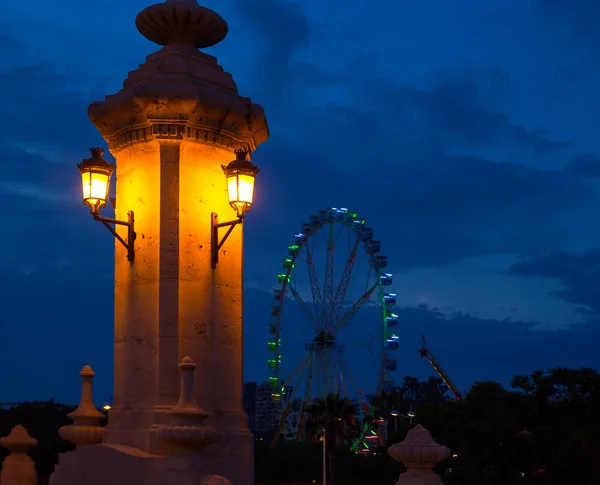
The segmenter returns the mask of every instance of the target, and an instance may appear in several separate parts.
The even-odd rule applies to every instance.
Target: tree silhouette
[[[305,427],[307,433],[314,440],[324,436],[327,456],[329,476],[329,484],[335,485],[336,465],[336,451],[339,445],[349,445],[353,437],[354,417],[356,410],[354,405],[346,398],[340,397],[339,393],[330,393],[326,396],[314,399],[307,409],[308,416]]]
[[[6,409],[0,410],[0,436],[6,436],[14,426],[20,424],[26,428],[31,436],[38,440],[38,445],[31,450],[31,455],[36,465],[38,476],[46,477],[51,474],[58,459],[58,454],[72,450],[75,446],[59,438],[58,429],[62,426],[71,424],[71,420],[66,416],[76,408],[71,406],[54,402],[54,399],[46,402],[28,402]],[[0,462],[4,459],[8,451],[0,447]]]

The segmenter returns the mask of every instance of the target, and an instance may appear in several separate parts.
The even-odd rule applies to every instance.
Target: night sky
[[[261,168],[254,206],[246,221],[245,284],[246,380],[263,380],[268,376],[265,362],[272,295],[287,248],[310,215],[329,207],[347,207],[365,217],[387,255],[398,299],[402,339],[399,375],[432,376],[432,370],[417,354],[421,332],[426,334],[431,348],[463,391],[475,381],[489,379],[507,383],[514,374],[558,365],[600,367],[600,136],[599,2],[592,0],[370,0],[204,0],[203,5],[217,10],[229,23],[230,35],[209,51],[236,80],[240,93],[265,107],[272,137],[252,157]],[[75,164],[88,155],[88,146],[107,146],[86,116],[87,105],[119,90],[127,74],[158,48],[135,30],[134,16],[150,3],[146,0],[31,1],[2,3],[0,7],[0,105],[2,154],[0,184],[2,215],[0,250],[0,402],[36,399],[79,400],[79,368],[89,363],[97,373],[95,392],[97,405],[111,399],[113,238],[100,224],[94,222],[80,200],[80,179]]]

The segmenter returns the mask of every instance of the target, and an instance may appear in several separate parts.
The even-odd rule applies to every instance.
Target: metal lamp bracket
[[[127,250],[127,260],[133,263],[135,254],[134,249],[134,243],[136,238],[136,234],[134,230],[134,211],[128,211],[128,221],[120,221],[115,219],[102,217],[98,214],[93,214],[94,219],[101,222]],[[127,240],[124,240],[115,230],[111,225],[111,224],[127,226],[128,230]]]
[[[218,214],[213,212],[211,215],[211,266],[214,270],[218,262],[218,257],[219,251],[237,224],[238,225],[243,223],[243,216],[238,217],[238,219],[231,221],[220,223],[218,221]],[[223,227],[228,227],[227,231],[220,241],[219,239],[218,229]]]

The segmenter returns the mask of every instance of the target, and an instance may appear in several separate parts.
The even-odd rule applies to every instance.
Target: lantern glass
[[[106,205],[106,200],[108,196],[110,176],[111,174],[105,171],[92,170],[84,170],[81,172],[82,180],[82,194],[84,203],[90,206],[91,209],[98,209]]]
[[[255,179],[255,175],[237,172],[227,175],[228,194],[230,205],[241,215],[251,207],[253,200],[253,195]]]

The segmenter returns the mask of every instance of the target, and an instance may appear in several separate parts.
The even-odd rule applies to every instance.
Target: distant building
[[[255,432],[256,416],[256,402],[257,382],[245,382],[243,388],[243,408],[246,413],[248,417],[248,424],[250,429],[253,433]]]
[[[263,436],[272,434],[277,428],[280,417],[280,408],[279,404],[273,402],[272,396],[271,396],[273,388],[269,382],[264,382],[256,386],[255,413],[255,434]]]
[[[243,390],[243,406],[248,417],[249,429],[257,436],[269,438],[276,430],[281,416],[281,411],[280,404],[274,403],[271,395],[273,390],[272,386],[269,382],[265,382],[258,384],[255,382],[245,382]]]

